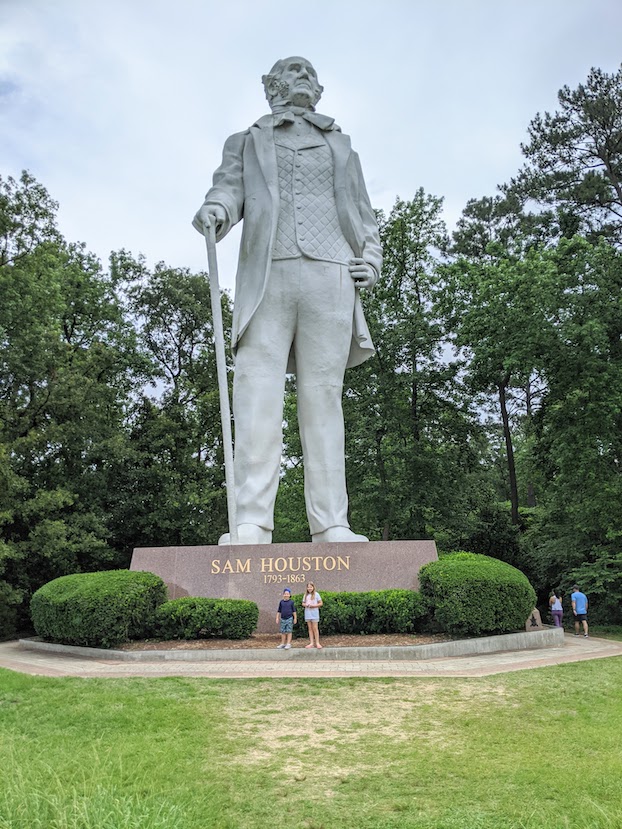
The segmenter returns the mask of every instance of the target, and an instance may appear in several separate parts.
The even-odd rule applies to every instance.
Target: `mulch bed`
[[[210,639],[157,641],[153,640],[135,641],[117,646],[121,650],[173,650],[236,649],[275,649],[280,642],[280,634],[253,634],[250,638],[243,640]],[[344,634],[332,636],[321,636],[320,641],[323,646],[329,648],[407,646],[429,644],[450,641],[451,637],[441,634],[426,635],[388,634],[366,635]],[[300,637],[292,641],[292,649],[303,648],[308,644],[308,639]]]

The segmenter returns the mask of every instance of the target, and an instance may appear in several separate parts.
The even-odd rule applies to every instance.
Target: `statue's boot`
[[[312,542],[316,543],[345,542],[368,542],[369,540],[366,536],[355,533],[347,527],[343,526],[334,526],[323,531],[312,535]]]
[[[237,545],[270,544],[272,541],[272,531],[266,529],[257,525],[248,523],[238,524],[238,536]],[[218,545],[231,545],[230,533],[225,533],[219,538]]]

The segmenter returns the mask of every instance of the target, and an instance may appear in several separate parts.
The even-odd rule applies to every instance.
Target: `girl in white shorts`
[[[320,595],[315,589],[315,585],[308,581],[302,603],[304,610],[304,617],[308,627],[310,643],[305,648],[317,648],[321,650],[322,646],[319,641],[319,609],[323,603]]]

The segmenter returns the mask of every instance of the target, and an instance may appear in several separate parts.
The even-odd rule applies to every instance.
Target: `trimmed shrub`
[[[509,564],[487,556],[459,551],[423,566],[419,573],[421,593],[433,606],[433,618],[443,631],[460,636],[502,633],[524,629],[525,622],[536,603],[535,591],[524,574]]]
[[[47,583],[34,593],[31,602],[31,611],[34,628],[38,635],[47,640],[65,644],[109,648],[131,639],[147,638],[154,631],[156,607],[166,600],[166,586],[159,576],[146,572],[123,570],[116,570],[63,576]]]
[[[320,591],[323,603],[320,613],[320,629],[324,635],[347,634],[411,633],[420,627],[418,623],[427,615],[428,605],[420,593],[410,590],[396,589],[355,593]],[[302,607],[302,595],[293,596],[299,620],[304,620],[304,611]]]
[[[241,639],[248,638],[257,626],[258,616],[257,604],[249,600],[204,598],[198,597],[185,597],[165,602],[157,609],[158,637],[164,639],[195,639],[215,637],[227,639]]]
[[[394,590],[374,591],[367,593],[368,612],[366,633],[372,634],[379,633],[412,633],[421,628],[417,623],[425,618],[429,610],[428,605],[419,592],[408,590],[392,589]]]
[[[5,581],[0,580],[0,640],[9,638],[15,635],[17,626],[17,609],[22,601],[21,593],[14,589]]]

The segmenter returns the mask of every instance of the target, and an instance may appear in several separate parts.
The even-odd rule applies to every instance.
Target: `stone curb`
[[[45,642],[35,638],[18,640],[22,648],[39,652],[114,662],[219,662],[244,661],[279,662],[292,660],[299,661],[413,661],[470,656],[502,652],[540,649],[564,646],[564,632],[562,628],[550,627],[538,631],[507,634],[441,643],[408,646],[324,648],[322,650],[299,648],[288,650],[264,649],[241,649],[124,651],[72,646]]]

